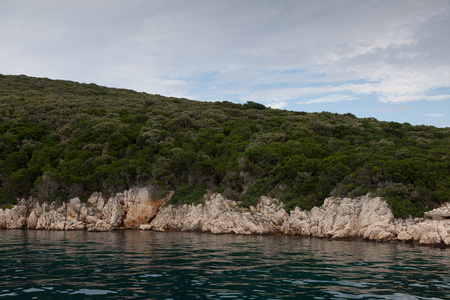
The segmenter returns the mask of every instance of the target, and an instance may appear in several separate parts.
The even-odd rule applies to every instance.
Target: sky
[[[273,108],[310,112],[352,113],[358,117],[372,117],[382,121],[450,127],[450,1],[442,0],[192,0],[0,0],[0,74],[24,75],[68,80],[202,101],[258,102]]]

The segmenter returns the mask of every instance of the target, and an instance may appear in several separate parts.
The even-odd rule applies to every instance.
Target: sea
[[[180,232],[159,232],[132,230],[118,230],[110,232],[13,230],[0,230],[0,299],[450,299],[450,249],[392,242],[345,241],[278,235],[216,235],[204,233]]]

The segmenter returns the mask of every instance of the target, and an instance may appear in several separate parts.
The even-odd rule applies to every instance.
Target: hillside
[[[418,215],[450,199],[450,129],[378,121],[372,118],[360,119],[351,114],[317,113],[296,112],[267,108],[258,103],[234,104],[230,102],[200,102],[79,83],[21,76],[0,75],[0,205],[14,204],[17,198],[32,196],[45,201],[61,201],[77,195],[85,200],[94,190],[110,194],[136,186],[152,185],[160,190],[161,196],[171,190],[175,191],[172,202],[198,202],[207,190],[224,193],[229,198],[242,201],[243,206],[253,205],[261,195],[277,197],[290,209],[298,206],[305,208],[321,205],[327,196],[357,196],[369,193],[385,197],[393,209],[395,216]]]

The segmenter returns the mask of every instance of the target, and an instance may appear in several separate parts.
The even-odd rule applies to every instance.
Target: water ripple
[[[103,299],[178,299],[182,298],[231,299],[286,299],[290,298],[333,299],[450,299],[450,278],[447,273],[450,268],[450,249],[431,248],[397,243],[376,243],[357,241],[333,241],[285,236],[244,236],[170,232],[162,233],[143,231],[119,231],[102,233],[51,231],[1,230],[0,235],[0,266],[0,298],[41,299],[89,299],[94,296]]]

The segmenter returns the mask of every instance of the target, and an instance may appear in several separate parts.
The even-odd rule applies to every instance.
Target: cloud
[[[302,104],[308,104],[327,103],[331,103],[336,102],[347,101],[356,100],[357,98],[352,96],[344,95],[337,95],[331,94],[333,95],[328,95],[321,97],[305,101],[301,101],[297,103]]]
[[[439,118],[445,116],[445,114],[441,113],[427,113],[429,114],[424,114],[424,116],[431,117]]]
[[[272,101],[270,102],[271,101],[264,103],[269,107],[276,109],[282,109],[286,107],[287,106],[287,102],[285,101]]]
[[[347,0],[343,1],[253,0],[244,1],[168,0],[164,1],[136,0],[131,3],[117,0],[78,1],[58,0],[30,1],[0,0],[0,56],[7,59],[0,60],[0,71],[7,74],[22,74],[97,83],[103,85],[135,89],[139,91],[202,100],[256,101],[278,108],[287,108],[298,103],[344,103],[354,99],[374,99],[379,102],[402,106],[409,102],[432,101],[445,103],[450,100],[449,92],[441,87],[450,88],[450,2],[446,0],[425,1],[417,0],[399,0],[394,2]]]
[[[431,95],[427,96],[427,100],[432,101],[439,101],[448,100],[450,99],[450,95],[443,94],[441,95]]]
[[[411,109],[407,106],[403,105],[396,105],[386,108],[381,108],[376,111],[387,112],[394,112],[405,111]]]

